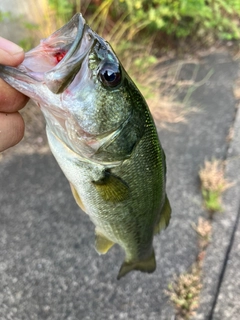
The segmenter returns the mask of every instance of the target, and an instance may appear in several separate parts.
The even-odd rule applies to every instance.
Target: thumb
[[[24,53],[23,49],[16,44],[4,38],[0,37],[0,64],[2,64],[12,66],[16,66],[20,64],[23,61],[24,57]]]

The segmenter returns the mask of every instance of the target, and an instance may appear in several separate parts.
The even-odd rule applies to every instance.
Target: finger
[[[0,79],[0,112],[6,112],[8,113],[15,112],[19,110],[25,106],[29,99],[28,97],[27,97],[10,86],[7,83]]]
[[[20,114],[18,113],[13,113],[9,114],[5,113],[0,113],[0,152],[16,144],[23,138],[24,132],[24,122]]]
[[[28,100],[28,98],[15,90],[2,80],[0,78],[0,111],[7,112],[15,112],[20,109],[24,107]],[[4,38],[0,37],[0,64],[3,64],[12,66],[16,66],[22,62],[24,58],[24,50],[14,43]]]
[[[23,49],[14,43],[8,40],[1,37],[0,38],[0,64],[2,64],[12,66],[16,66],[20,64],[23,61],[24,57],[24,53]]]

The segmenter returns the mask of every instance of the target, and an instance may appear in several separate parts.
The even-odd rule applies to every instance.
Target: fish
[[[89,217],[95,226],[95,249],[100,254],[106,254],[114,244],[118,244],[125,252],[125,258],[120,268],[117,279],[121,278],[131,271],[154,272],[156,268],[156,260],[153,245],[153,236],[168,226],[171,214],[171,208],[166,192],[166,160],[151,113],[144,98],[125,70],[109,43],[90,28],[81,14],[77,12],[68,23],[47,38],[41,40],[39,45],[26,53],[24,61],[18,67],[13,67],[0,65],[0,77],[10,85],[32,99],[41,109],[46,121],[46,132],[51,151],[70,184],[73,196],[78,205]]]

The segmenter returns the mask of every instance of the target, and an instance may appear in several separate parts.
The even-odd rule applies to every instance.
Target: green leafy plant
[[[121,0],[126,6],[132,20],[133,19],[140,19],[147,22],[147,29],[151,31],[160,31],[178,38],[183,38],[196,35],[203,37],[210,33],[215,37],[223,39],[239,39],[240,37],[239,25],[240,7],[240,2],[236,0],[211,0],[207,1],[201,0],[171,0],[154,0],[150,1],[140,0],[136,1],[126,0]]]

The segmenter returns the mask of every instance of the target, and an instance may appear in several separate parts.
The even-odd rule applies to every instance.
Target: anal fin
[[[99,231],[96,228],[95,230],[95,247],[96,251],[100,254],[106,254],[108,251],[115,243],[110,240]]]
[[[124,276],[131,271],[133,271],[135,270],[143,272],[150,273],[154,272],[156,268],[156,263],[154,250],[152,250],[152,253],[148,259],[147,257],[147,259],[134,262],[130,262],[124,261],[124,262],[121,267],[119,273],[117,277],[118,280]]]
[[[154,230],[154,234],[159,233],[159,232],[167,227],[169,223],[171,216],[171,208],[167,195],[165,197],[165,202],[161,211],[160,216],[160,221],[155,225]]]

